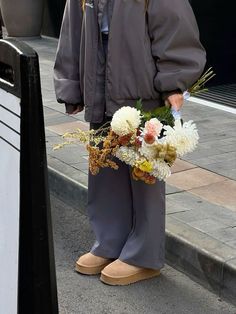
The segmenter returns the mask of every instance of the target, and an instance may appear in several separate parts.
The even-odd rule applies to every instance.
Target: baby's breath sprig
[[[54,145],[53,150],[58,150],[62,148],[67,145],[75,144],[78,142],[87,145],[90,143],[95,147],[104,142],[110,130],[109,122],[106,122],[106,123],[96,130],[92,129],[87,131],[84,131],[78,128],[77,128],[72,132],[68,132],[64,133],[61,137],[64,139],[68,139],[68,140],[59,144]]]
[[[57,144],[53,146],[53,150],[58,150],[62,148],[67,145],[70,145],[74,142],[70,141],[67,141],[59,144]]]

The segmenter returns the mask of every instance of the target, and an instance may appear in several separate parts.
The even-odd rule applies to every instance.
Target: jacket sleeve
[[[64,13],[59,41],[57,50],[55,63],[54,70],[54,82],[56,97],[58,102],[63,103],[77,104],[83,102],[80,88],[79,75],[79,66],[80,44],[82,22],[83,14],[81,6],[81,2],[78,0],[67,0]]]
[[[199,31],[194,14],[188,0],[149,0],[149,5],[147,14],[149,32],[151,40],[151,44],[152,54],[156,62],[157,72],[154,82],[156,90],[160,92],[169,92],[177,90],[183,92],[189,88],[200,76],[204,69],[206,61],[206,56],[205,51],[199,40]]]

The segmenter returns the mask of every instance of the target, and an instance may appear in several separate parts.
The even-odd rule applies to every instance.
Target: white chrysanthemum
[[[186,154],[193,151],[196,147],[198,143],[199,138],[198,131],[195,124],[194,124],[192,120],[186,122],[182,125],[181,121],[179,119],[175,121],[175,124],[173,128],[169,126],[164,126],[165,131],[164,134],[165,138],[165,142],[168,143],[176,148],[178,157],[181,157]]]
[[[157,159],[157,160],[152,161],[152,165],[154,170],[150,173],[151,175],[155,177],[159,180],[161,181],[164,180],[164,181],[171,175],[171,171],[169,166],[165,161],[161,159]]]
[[[157,151],[156,147],[155,142],[152,144],[148,144],[144,141],[142,141],[142,144],[140,148],[139,149],[140,154],[149,160],[151,160],[155,158],[157,153]]]
[[[141,122],[141,115],[140,111],[135,108],[129,107],[130,106],[127,106],[123,107],[114,113],[111,123],[111,128],[116,134],[120,136],[124,136],[131,133],[134,133],[139,126]]]
[[[121,146],[116,152],[115,156],[120,160],[133,167],[138,159],[140,158],[139,154],[135,151],[135,149],[129,147]]]

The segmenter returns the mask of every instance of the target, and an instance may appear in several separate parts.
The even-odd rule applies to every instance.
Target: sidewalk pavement
[[[167,213],[166,236],[166,258],[168,263],[181,270],[209,288],[214,290],[220,296],[226,297],[236,302],[236,186],[236,118],[235,114],[197,104],[187,101],[182,112],[184,120],[193,119],[197,124],[200,135],[200,143],[198,149],[182,160],[178,160],[173,168],[173,173],[167,182]],[[88,155],[83,145],[71,145],[61,150],[53,151],[53,145],[62,142],[60,135],[77,127],[87,129],[88,125],[83,118],[83,113],[73,116],[65,115],[64,105],[58,104],[55,98],[52,76],[57,40],[44,37],[38,40],[26,41],[39,53],[44,110],[50,185],[52,191],[69,203],[85,208],[87,192]]]

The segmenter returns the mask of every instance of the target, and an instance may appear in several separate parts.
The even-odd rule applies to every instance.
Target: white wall
[[[19,237],[19,214],[20,180],[20,135],[17,133],[20,133],[20,99],[0,89],[0,314],[17,314],[17,296],[18,274],[18,259]]]

